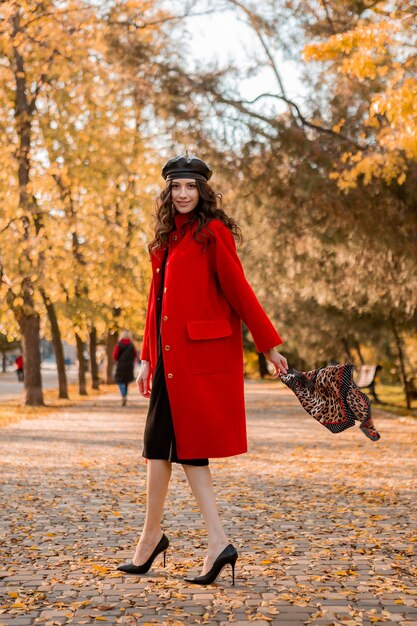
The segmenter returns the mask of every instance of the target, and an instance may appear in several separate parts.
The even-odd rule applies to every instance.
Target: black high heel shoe
[[[239,554],[232,544],[229,544],[219,555],[214,562],[210,570],[204,575],[193,578],[184,577],[184,581],[204,585],[213,583],[223,568],[229,563],[232,567],[232,585],[234,585],[234,576],[235,564]]]
[[[163,551],[163,562],[165,568],[166,562],[166,551],[169,545],[169,541],[166,535],[164,533],[162,537],[152,553],[146,562],[140,565],[134,565],[133,562],[128,562],[121,565],[117,567],[117,570],[130,574],[142,574],[148,572],[153,562],[158,555]]]

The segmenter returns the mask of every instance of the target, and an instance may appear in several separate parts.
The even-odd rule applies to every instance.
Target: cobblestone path
[[[374,413],[375,422],[382,439],[374,444],[356,427],[335,436],[306,414],[288,388],[272,382],[246,382],[249,453],[235,457],[210,460],[220,511],[228,536],[239,551],[235,587],[231,587],[231,569],[226,567],[214,585],[201,587],[183,582],[183,575],[199,572],[205,552],[206,532],[181,466],[174,464],[163,525],[170,542],[165,569],[159,556],[148,574],[138,577],[122,575],[115,566],[130,558],[144,519],[146,472],[141,440],[148,401],[134,393],[129,406],[122,410],[117,394],[104,395],[47,416],[18,422],[0,430],[1,486],[0,625],[65,624],[214,624],[299,626],[303,624],[376,624],[417,626],[416,490],[417,480],[417,421]]]

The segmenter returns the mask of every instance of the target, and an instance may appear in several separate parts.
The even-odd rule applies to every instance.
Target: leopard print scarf
[[[313,417],[333,433],[339,433],[354,425],[356,421],[361,421],[360,428],[365,435],[373,441],[377,441],[380,437],[374,426],[371,414],[371,407],[369,397],[361,391],[353,380],[354,365],[349,363],[340,365],[332,365],[305,372],[301,372],[289,367],[286,374],[280,374],[280,379],[294,392],[304,409]]]

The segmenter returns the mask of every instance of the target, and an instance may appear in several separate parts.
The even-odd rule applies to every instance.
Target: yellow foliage
[[[102,335],[113,320],[115,310],[119,309],[118,324],[134,328],[139,339],[143,324],[150,273],[146,244],[154,196],[159,184],[159,171],[151,161],[157,161],[146,136],[141,134],[142,116],[141,105],[125,94],[133,89],[131,80],[116,59],[109,65],[109,36],[114,33],[94,6],[76,2],[64,5],[48,2],[37,4],[7,0],[1,5],[4,24],[0,44],[5,61],[0,68],[0,122],[5,130],[0,153],[0,243],[3,281],[0,287],[0,303],[12,294],[10,301],[1,306],[1,331],[13,338],[17,331],[16,324],[11,322],[9,308],[16,316],[25,310],[24,285],[29,285],[34,294],[34,307],[41,311],[44,305],[37,288],[43,288],[57,309],[63,338],[72,341],[75,328],[84,340],[92,323]],[[24,121],[31,125],[30,176],[25,188],[26,196],[19,195],[19,132]],[[27,86],[22,95],[29,101],[35,84],[43,85],[33,115],[26,109],[19,118],[13,116],[16,82],[25,75]],[[120,8],[115,8],[114,17],[122,10],[124,20],[131,18],[134,23],[143,18],[144,10],[153,11],[153,3],[131,0]],[[158,27],[135,30],[135,40],[143,45],[158,42]],[[135,89],[144,93],[150,88],[145,78],[136,80]],[[16,49],[21,54],[24,71],[14,71]],[[12,18],[19,11],[20,26],[14,29]],[[49,326],[44,316],[42,332],[48,337]],[[35,205],[28,202],[27,197],[37,198]]]
[[[417,160],[417,58],[413,53],[415,38],[413,19],[406,4],[398,3],[394,11],[390,2],[381,2],[368,11],[366,16],[355,22],[354,28],[330,36],[326,39],[306,45],[303,52],[306,61],[328,62],[337,75],[341,74],[359,82],[378,81],[378,91],[372,96],[364,126],[374,131],[366,145],[366,135],[361,132],[361,140],[364,144],[364,149],[342,155],[341,162],[346,166],[333,172],[332,177],[337,179],[339,187],[346,190],[356,186],[358,177],[362,176],[366,185],[373,177],[380,178],[389,183],[394,180],[401,184],[405,183],[407,172],[407,160]],[[334,132],[339,132],[346,120],[342,119],[333,125]]]

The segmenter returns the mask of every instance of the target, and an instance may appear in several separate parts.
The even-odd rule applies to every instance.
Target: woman
[[[169,542],[161,527],[162,514],[173,462],[181,463],[205,521],[208,535],[208,551],[200,577],[184,579],[188,582],[207,584],[213,582],[225,565],[231,564],[234,585],[234,569],[238,554],[227,538],[218,515],[209,465],[209,457],[223,457],[247,452],[245,407],[244,402],[242,319],[251,332],[257,349],[275,365],[274,378],[287,369],[287,360],[273,348],[283,342],[266,315],[245,277],[236,249],[234,237],[240,238],[238,226],[216,203],[221,194],[215,194],[207,182],[212,173],[205,162],[188,154],[168,160],[162,171],[167,186],[157,198],[155,237],[149,245],[153,276],[150,289],[141,357],[142,361],[137,381],[140,393],[150,401],[144,435],[143,455],[147,460],[147,508],[145,524],[132,561],[117,568],[127,573],[138,574],[148,571],[157,554],[166,552]]]
[[[129,331],[123,330],[113,352],[113,358],[116,362],[115,381],[118,385],[122,398],[122,406],[125,406],[127,402],[128,386],[134,379],[134,363],[137,356],[137,352],[130,335]]]

